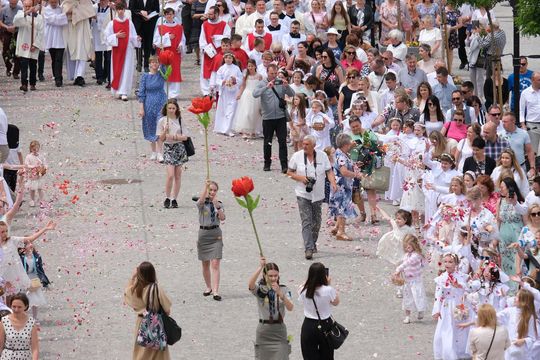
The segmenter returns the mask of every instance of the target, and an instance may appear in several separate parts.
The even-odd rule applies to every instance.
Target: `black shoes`
[[[6,75],[7,77],[11,77],[12,75],[11,71],[10,70],[6,70]]]
[[[55,86],[58,87],[62,87],[63,85],[62,81],[55,81]]]
[[[45,80],[45,78],[43,74],[39,74],[41,75],[38,75],[38,79],[40,82],[44,82]]]
[[[307,249],[305,252],[305,259],[310,260],[313,258],[313,251],[311,249]]]
[[[271,169],[270,170],[270,165],[264,165],[263,170],[264,171],[270,171]]]
[[[171,208],[178,208],[178,204],[176,199],[173,199],[171,202]]]
[[[111,85],[109,81],[106,86],[106,89],[111,89]]]
[[[73,85],[77,85],[81,87],[84,87],[85,85],[85,81],[83,77],[77,77],[74,82]]]
[[[96,81],[97,85],[102,85],[103,83],[103,81],[102,80],[98,80]]]
[[[36,90],[36,86],[34,85],[30,85],[30,89],[31,91],[35,91]]]
[[[28,86],[26,85],[21,85],[19,89],[24,92],[27,92],[28,90]]]
[[[468,63],[461,63],[459,67],[460,70],[463,70],[466,66],[468,70],[469,66]]]
[[[223,298],[219,295],[215,295],[214,294],[213,299],[217,301],[221,301],[222,299]]]
[[[166,198],[164,202],[164,208],[170,208],[171,204],[171,203],[170,199]]]
[[[171,200],[168,198],[166,198],[163,205],[165,209],[166,208],[178,208],[178,204],[176,199]]]
[[[283,167],[281,171],[282,173],[283,174],[287,174],[288,170],[288,169],[286,166],[284,169]]]

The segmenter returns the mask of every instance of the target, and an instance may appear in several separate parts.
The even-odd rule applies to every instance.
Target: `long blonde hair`
[[[517,306],[521,311],[520,317],[517,330],[518,330],[518,338],[522,339],[526,337],[529,331],[529,322],[532,316],[533,320],[534,318],[533,324],[536,335],[538,332],[536,326],[537,315],[536,315],[534,303],[534,297],[532,293],[526,290],[522,289],[517,292]]]
[[[503,166],[501,164],[501,160],[500,160],[503,154],[506,154],[510,156],[512,165],[512,166],[516,172],[517,171],[521,179],[523,179],[525,175],[517,159],[513,150],[508,148],[502,151],[499,157],[498,164],[499,166]]]

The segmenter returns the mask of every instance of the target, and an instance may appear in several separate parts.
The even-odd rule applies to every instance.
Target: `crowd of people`
[[[529,71],[527,57],[520,57],[519,94],[512,92],[513,74],[505,79],[499,56],[505,51],[506,35],[492,11],[463,4],[458,8],[442,0],[327,0],[247,0],[172,0],[160,3],[156,0],[103,0],[25,1],[7,0],[0,15],[6,76],[21,79],[20,91],[35,91],[38,81],[45,81],[45,53],[49,54],[54,85],[62,88],[65,56],[67,78],[77,86],[87,86],[88,64],[94,68],[96,83],[111,90],[113,96],[127,102],[133,94],[135,70],[141,72],[135,93],[140,104],[144,140],[150,141],[151,159],[167,165],[164,208],[177,208],[183,165],[189,160],[188,133],[177,100],[182,92],[182,64],[194,52],[201,93],[217,101],[212,131],[221,135],[263,139],[264,171],[272,171],[272,141],[278,139],[280,170],[295,182],[305,259],[311,260],[318,254],[317,242],[323,222],[336,241],[351,241],[347,226],[368,226],[389,222],[392,230],[380,238],[376,254],[396,266],[391,278],[403,303],[405,325],[424,318],[427,305],[423,281],[426,268],[437,270],[435,300],[431,314],[437,323],[433,343],[434,359],[540,359],[540,180],[536,166],[540,140],[540,72]],[[5,219],[0,224],[4,255],[18,258],[17,247],[23,249],[20,261],[1,266],[13,313],[1,321],[0,338],[9,343],[10,326],[22,327],[24,308],[40,306],[44,296],[32,288],[36,276],[45,287],[39,271],[40,257],[31,244],[42,233],[55,227],[53,222],[33,236],[22,238],[8,237],[9,220],[18,209],[24,188],[30,189],[31,207],[43,200],[42,181],[47,166],[39,154],[39,144],[33,141],[23,166],[27,184],[17,183],[18,199],[4,202]],[[255,344],[256,359],[287,359],[290,351],[284,320],[285,312],[294,310],[291,291],[279,283],[279,267],[263,258],[249,281],[249,289],[257,298],[260,319]],[[304,309],[301,344],[304,359],[333,359],[333,350],[321,329],[332,325],[331,308],[340,302],[322,263],[312,263],[305,283],[298,292]],[[217,200],[218,184],[208,179],[196,203],[199,213],[198,255],[206,288],[202,294],[220,302],[219,284],[223,242],[220,224],[225,218],[223,203]],[[146,262],[138,266],[125,293],[125,300],[142,317],[148,306],[150,288],[157,282],[153,265]],[[169,357],[168,353],[135,345],[134,358]],[[165,314],[170,311],[171,303],[163,290],[157,296]],[[398,208],[393,216],[377,205],[384,200]],[[4,176],[19,169],[16,162],[6,162]],[[454,75],[458,67],[469,79]],[[35,275],[12,278],[21,271]],[[519,112],[514,114],[519,96]]]

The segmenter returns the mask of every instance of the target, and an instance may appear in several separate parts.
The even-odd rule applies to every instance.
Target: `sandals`
[[[336,235],[336,240],[347,241],[352,241],[352,238],[350,237],[345,233],[340,233]]]
[[[336,236],[337,232],[338,234],[338,229],[336,228],[334,228],[330,231],[331,235]]]
[[[365,222],[367,218],[367,215],[365,211],[364,212],[360,212],[360,222]]]

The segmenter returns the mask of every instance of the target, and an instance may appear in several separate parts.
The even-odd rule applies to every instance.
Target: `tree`
[[[540,35],[540,18],[538,15],[538,0],[514,0],[510,2],[511,4],[518,7],[518,15],[516,21],[519,27],[522,34],[528,36],[536,36]]]

